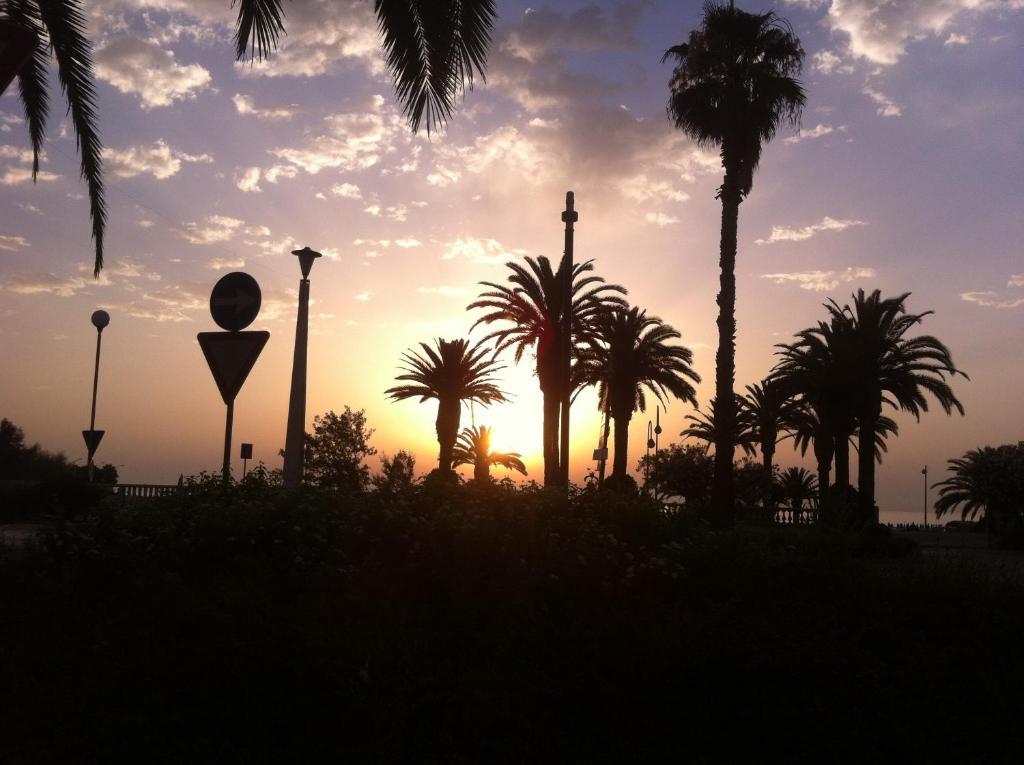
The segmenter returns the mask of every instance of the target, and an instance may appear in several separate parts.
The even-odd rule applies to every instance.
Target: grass
[[[32,550],[3,554],[0,566],[0,762],[69,762],[539,762],[727,762],[776,759],[822,762],[891,760],[1018,762],[1024,753],[1019,729],[1024,673],[1024,590],[964,563],[867,555],[879,546],[806,532],[784,539],[757,532],[711,533],[689,518],[668,518],[643,501],[583,492],[568,503],[540,490],[466,487],[340,498],[312,491],[293,494],[253,482],[227,490],[207,481],[192,495],[100,517],[91,526],[55,532]]]

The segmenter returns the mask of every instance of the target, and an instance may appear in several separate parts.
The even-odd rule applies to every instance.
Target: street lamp
[[[650,452],[652,448],[655,448],[653,422],[649,420],[648,423],[648,436],[646,446],[645,471],[645,490],[647,489],[649,481],[650,461]]]
[[[93,458],[105,431],[95,429],[95,421],[98,385],[98,374],[100,358],[102,330],[111,323],[109,314],[103,310],[96,310],[91,317],[91,322],[97,331],[96,347],[91,409],[89,430],[82,432],[87,449],[88,457],[87,461],[88,479],[91,483],[94,479],[94,465]]]
[[[308,311],[310,286],[309,275],[315,259],[321,257],[321,253],[317,252],[307,246],[291,253],[298,257],[302,276],[299,286],[299,301],[287,424],[283,473],[283,481],[286,486],[297,486],[303,478],[304,459],[304,450],[308,325]]]

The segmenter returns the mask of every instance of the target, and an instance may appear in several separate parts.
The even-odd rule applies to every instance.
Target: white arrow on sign
[[[213,299],[213,304],[218,306],[223,305],[227,306],[234,305],[236,313],[240,313],[255,302],[255,297],[249,293],[240,289],[235,289],[235,297],[222,297]]]

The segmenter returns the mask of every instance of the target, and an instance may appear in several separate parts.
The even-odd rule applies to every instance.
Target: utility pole
[[[563,375],[564,385],[562,393],[560,428],[560,478],[563,486],[567,489],[569,485],[570,440],[569,436],[571,396],[571,369],[573,345],[572,338],[572,308],[574,224],[578,219],[578,214],[574,209],[574,191],[566,191],[566,206],[561,215],[561,220],[565,223],[563,264],[565,268],[565,281],[563,297],[563,339],[564,357]]]
[[[283,472],[283,481],[286,486],[294,487],[301,483],[304,470],[304,447],[308,330],[308,311],[310,287],[309,275],[315,259],[321,257],[321,253],[313,251],[308,247],[291,252],[298,257],[302,276],[299,286],[299,299],[288,414]]]

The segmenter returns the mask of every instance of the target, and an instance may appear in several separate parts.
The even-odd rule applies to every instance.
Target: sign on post
[[[227,407],[222,472],[225,481],[230,480],[231,439],[234,401],[270,336],[268,331],[242,331],[255,320],[261,305],[261,291],[255,279],[244,272],[232,272],[221,278],[211,292],[210,309],[213,320],[226,332],[201,332],[197,338],[223,400]]]
[[[88,453],[88,459],[91,461],[105,433],[104,430],[89,429],[91,430],[83,430],[82,433]]]

